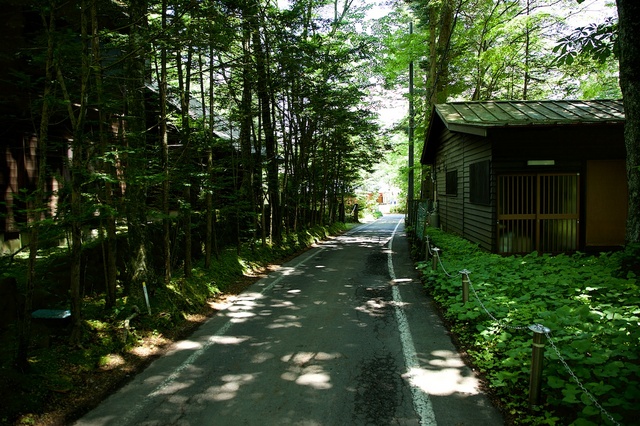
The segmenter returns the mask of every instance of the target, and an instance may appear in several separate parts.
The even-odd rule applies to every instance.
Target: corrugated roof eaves
[[[565,120],[573,119],[573,117],[577,117],[578,120],[583,120],[592,118],[592,114],[590,114],[588,110],[586,110],[573,101],[567,101],[564,100],[560,101],[554,101],[555,106],[556,105],[572,117],[565,116]]]
[[[470,102],[462,102],[457,104],[453,105],[454,108],[459,115],[463,122],[481,122],[483,121],[482,117],[470,106],[474,104]],[[475,120],[469,117],[463,113],[462,108],[458,108],[458,106],[462,106],[467,112],[475,116]]]
[[[443,104],[436,104],[435,107],[437,113],[440,117],[444,125],[448,127],[450,123],[459,121],[459,113],[453,105],[449,103]],[[455,115],[456,117],[452,117]]]
[[[529,115],[524,111],[524,104],[521,102],[515,102],[511,101],[513,102],[508,102],[509,105],[519,113],[521,117],[520,118],[515,116],[513,116],[514,119],[518,121],[531,121],[531,119]]]
[[[596,100],[592,101],[594,109],[613,119],[620,119],[620,116],[624,116],[624,111],[623,107],[619,101],[611,100]],[[614,109],[616,110],[616,114],[609,112]]]
[[[538,100],[534,101],[462,101],[436,105],[437,110],[447,127],[451,124],[479,127],[536,126],[583,124],[612,123],[624,121],[624,113],[621,101],[616,100],[583,101],[577,100]]]
[[[501,108],[497,105],[500,103],[496,102],[488,102],[484,103],[479,105],[481,105],[488,116],[486,117],[489,119],[483,119],[483,121],[493,123],[497,122],[504,119],[503,117],[499,117],[496,113],[495,109],[499,109]],[[488,117],[490,116],[491,118]]]
[[[529,101],[524,103],[527,108],[527,113],[529,120],[533,122],[537,122],[557,119],[557,114],[550,115],[541,110],[541,106],[540,102],[534,101]]]
[[[562,100],[557,101],[553,100],[555,101],[549,102],[563,121],[580,121],[592,118],[592,114],[589,113],[588,108],[586,109],[584,108],[576,102],[572,101],[568,101]]]
[[[503,102],[497,105],[513,120],[526,120],[527,116],[517,104],[516,102]]]
[[[546,117],[547,119],[552,120],[564,119],[567,118],[551,107],[556,104],[553,102],[545,102],[535,101],[532,103],[536,105],[536,111],[540,114]]]
[[[588,105],[583,102],[576,101],[571,104],[576,108],[585,111],[585,115],[587,115],[591,120],[598,119],[603,120],[601,119],[611,118],[612,116],[611,114],[599,108],[595,107],[596,103],[592,103],[591,106]],[[602,112],[604,114],[598,114]]]
[[[593,101],[593,105],[592,109],[594,110],[594,115],[598,117],[614,119],[612,118],[619,118],[616,114],[611,111],[615,108],[615,102],[608,102],[600,100],[595,100],[597,101]]]

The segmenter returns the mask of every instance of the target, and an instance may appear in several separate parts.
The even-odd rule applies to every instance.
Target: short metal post
[[[432,261],[432,270],[435,271],[437,270],[439,254],[440,249],[436,247],[435,246],[432,250],[433,254]]]
[[[430,244],[428,235],[425,239],[425,261],[427,261],[429,260],[430,252]]]
[[[533,331],[532,356],[532,360],[530,376],[529,402],[530,407],[537,406],[540,402],[540,398],[542,378],[544,355],[544,341],[545,335],[549,333],[551,330],[540,324],[529,325],[529,329]]]
[[[468,302],[469,294],[469,277],[470,271],[469,271],[465,269],[459,272],[462,274],[462,294],[463,304],[465,304]]]

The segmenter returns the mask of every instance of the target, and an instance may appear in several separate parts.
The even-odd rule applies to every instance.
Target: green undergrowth
[[[636,423],[640,396],[640,366],[638,349],[640,345],[640,287],[635,272],[638,262],[637,247],[614,253],[559,255],[533,254],[505,257],[485,252],[466,240],[429,227],[428,233],[431,243],[441,249],[442,266],[433,271],[431,261],[417,264],[424,274],[424,285],[439,305],[457,337],[472,358],[473,362],[486,378],[492,391],[501,401],[506,414],[517,424],[575,425],[580,426],[615,424],[609,417],[623,425]],[[544,339],[545,344],[542,398],[539,405],[529,407],[529,382],[531,361],[532,333],[527,326],[540,323],[551,331]],[[471,288],[468,302],[463,305],[461,269],[470,271]],[[564,366],[561,357],[575,375],[578,383]]]
[[[341,223],[328,227],[316,227],[294,234],[289,234],[277,245],[263,244],[259,241],[244,244],[239,251],[234,247],[221,250],[208,269],[204,269],[203,260],[196,262],[190,277],[186,278],[182,270],[176,270],[170,284],[165,286],[152,282],[146,283],[149,300],[149,309],[142,288],[132,288],[126,295],[119,286],[116,307],[105,309],[104,293],[99,291],[86,295],[83,299],[83,330],[81,342],[73,347],[69,345],[68,329],[54,330],[34,329],[29,361],[31,370],[23,373],[15,370],[11,365],[15,351],[15,334],[10,331],[3,333],[0,357],[0,424],[49,424],[47,412],[69,405],[77,405],[86,395],[87,389],[102,386],[100,392],[108,392],[121,381],[116,378],[113,385],[101,386],[107,371],[117,370],[122,380],[132,373],[132,364],[139,364],[146,356],[139,351],[140,345],[162,345],[192,330],[211,310],[206,301],[221,293],[232,292],[242,287],[243,275],[254,274],[270,264],[276,264],[329,236],[339,234],[349,226]],[[17,276],[25,266],[16,261],[13,271],[4,271],[5,276]],[[81,401],[79,407],[70,408],[65,416],[74,416],[83,410]],[[56,259],[46,259],[49,264]]]

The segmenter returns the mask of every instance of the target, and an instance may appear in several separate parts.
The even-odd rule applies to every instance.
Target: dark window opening
[[[490,185],[490,160],[474,163],[469,166],[470,188],[470,203],[489,206],[491,202]]]
[[[453,170],[455,171],[450,171],[446,172],[446,178],[445,191],[446,195],[457,196],[458,188],[458,174],[457,170]]]

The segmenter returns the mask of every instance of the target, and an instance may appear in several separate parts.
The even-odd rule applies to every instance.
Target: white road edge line
[[[431,401],[429,397],[415,382],[415,371],[420,367],[407,318],[402,308],[402,300],[398,286],[393,284],[392,291],[394,306],[394,310],[400,334],[402,349],[407,371],[414,406],[420,418],[420,424],[423,426],[435,426],[437,425]],[[400,219],[393,230],[388,247],[388,268],[390,277],[393,283],[397,278],[393,267],[392,250],[393,239],[402,220]]]
[[[224,335],[232,325],[231,319],[222,326],[197,350],[193,353],[183,362],[151,392],[145,396],[142,400],[129,410],[125,416],[119,419],[120,424],[129,424],[133,419],[151,399],[159,395],[178,378],[182,371],[191,365],[215,343],[215,338]],[[263,294],[271,290],[277,284],[287,276],[287,274],[281,273],[279,277],[274,280],[260,291],[259,294]],[[302,265],[326,249],[323,247],[319,247],[316,251],[303,259],[292,267],[294,269]]]

